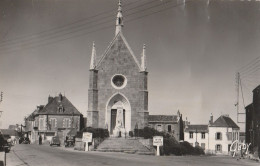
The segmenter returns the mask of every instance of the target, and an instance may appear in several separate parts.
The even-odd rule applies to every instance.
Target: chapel
[[[146,47],[144,44],[140,60],[138,60],[125,38],[122,31],[124,22],[122,12],[121,1],[118,2],[118,10],[116,18],[115,35],[113,39],[99,60],[97,58],[95,44],[93,43],[89,73],[88,105],[87,116],[87,126],[97,128],[107,128],[111,135],[117,135],[120,133],[124,133],[128,135],[129,131],[134,131],[135,128],[141,129],[148,125],[148,118],[149,114],[148,109],[148,75],[146,61]]]

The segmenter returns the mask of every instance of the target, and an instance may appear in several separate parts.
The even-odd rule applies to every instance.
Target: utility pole
[[[237,109],[237,123],[239,119],[238,115],[239,117],[239,93],[240,79],[240,74],[241,73],[237,72],[236,77],[236,87],[237,97],[237,101],[235,105]]]
[[[0,94],[0,103],[2,103],[3,100],[3,92],[1,91],[1,94]],[[0,110],[0,118],[1,118],[3,111]],[[1,126],[1,121],[0,121],[0,126]],[[0,119],[1,120],[1,119]]]
[[[240,91],[241,89],[241,92],[242,96],[241,96],[243,100],[244,108],[245,106],[243,92],[241,80],[240,74],[241,73],[237,72],[236,77],[236,87],[237,97],[237,101],[235,105],[237,108],[237,123],[245,123],[245,121],[239,121],[239,115],[243,115],[247,114],[244,112],[240,112],[239,109],[239,103]]]

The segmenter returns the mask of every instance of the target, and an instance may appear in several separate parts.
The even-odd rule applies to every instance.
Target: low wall
[[[141,138],[139,139],[138,140],[138,141],[150,150],[154,150],[153,144],[153,140],[151,139],[145,139]]]
[[[0,152],[0,166],[5,166],[6,159],[6,155],[5,152]]]

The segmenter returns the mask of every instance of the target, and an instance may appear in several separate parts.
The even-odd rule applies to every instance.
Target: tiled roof
[[[208,125],[188,125],[186,129],[185,128],[185,132],[208,132]]]
[[[109,55],[109,51],[111,51],[111,48],[114,46],[120,45],[124,45],[126,48],[127,49],[123,51],[125,51],[130,53],[130,54],[133,58],[139,69],[140,71],[141,69],[139,62],[133,52],[126,40],[123,34],[121,33],[123,32],[119,32],[114,38],[111,42],[107,49],[106,49],[104,54],[103,54],[101,58],[98,62],[96,66],[96,70],[99,67],[104,58],[108,55]]]
[[[253,92],[259,90],[260,89],[260,85],[258,85],[253,91]]]
[[[8,129],[1,129],[2,134],[4,135],[17,136],[18,136],[18,132],[16,130]]]
[[[26,120],[30,121],[34,121],[35,117],[35,115],[37,115],[39,111],[41,111],[44,107],[44,105],[40,105],[42,106],[37,106],[37,109],[26,118]]]
[[[232,128],[239,129],[239,127],[230,117],[225,115],[221,115],[214,123],[209,126],[216,127],[228,127]]]
[[[177,123],[178,121],[177,115],[149,115],[148,120],[150,122],[172,122]]]
[[[63,97],[60,93],[60,95],[55,97],[50,100],[46,106],[41,109],[38,110],[37,114],[41,114],[46,115],[46,114],[59,115],[73,115],[71,114],[77,115],[81,115],[81,114],[73,105],[64,95]],[[59,108],[62,108],[62,111],[59,110]]]

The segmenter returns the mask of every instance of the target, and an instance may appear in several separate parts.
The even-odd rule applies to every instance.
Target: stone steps
[[[154,155],[154,151],[149,149],[146,147],[136,139],[130,138],[108,138],[102,142],[98,147],[96,150],[96,151],[105,152],[120,152],[132,154],[149,155]]]

